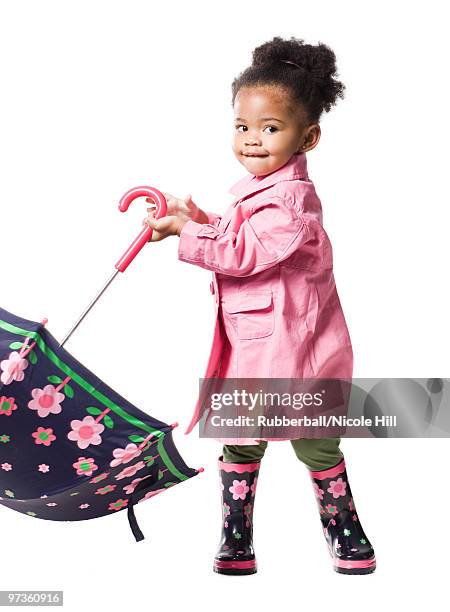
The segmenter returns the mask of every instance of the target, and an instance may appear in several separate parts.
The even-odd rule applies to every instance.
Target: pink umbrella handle
[[[124,194],[119,203],[119,211],[126,212],[131,204],[136,198],[143,197],[148,197],[152,198],[156,205],[156,210],[155,219],[159,219],[167,214],[167,204],[164,195],[158,190],[149,186],[140,186],[131,189]],[[131,262],[150,239],[153,231],[149,226],[146,226],[135,239],[115,265],[115,269],[123,273]]]

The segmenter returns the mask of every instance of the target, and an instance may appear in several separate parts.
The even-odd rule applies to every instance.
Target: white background
[[[241,3],[104,1],[0,1],[0,149],[1,307],[34,321],[48,316],[50,331],[60,340],[113,271],[115,262],[141,228],[146,202],[138,200],[125,216],[116,207],[122,194],[135,185],[148,184],[181,197],[190,192],[203,209],[222,213],[232,200],[228,188],[246,173],[231,152],[231,82],[250,62],[253,48],[276,35],[326,43],[335,51],[346,95],[321,121],[322,137],[318,147],[308,154],[308,169],[323,205],[324,226],[332,242],[337,286],[354,347],[355,377],[448,376],[448,140],[448,36],[441,2],[269,2],[250,0]],[[271,443],[262,464],[255,511],[255,547],[260,571],[254,576],[230,577],[213,574],[212,563],[219,539],[221,513],[216,461],[222,447],[215,441],[185,435],[210,347],[213,319],[210,272],[177,260],[178,237],[148,245],[124,274],[119,276],[65,347],[131,402],[166,422],[180,421],[173,439],[191,467],[205,466],[205,473],[138,507],[136,514],[147,539],[136,544],[123,512],[96,520],[73,523],[42,521],[0,507],[1,589],[64,589],[66,610],[179,608],[272,610],[282,600],[289,609],[317,607],[374,610],[393,600],[404,606],[443,609],[448,573],[448,440],[342,440],[358,514],[377,554],[378,570],[370,576],[347,576],[333,573],[306,469],[296,458],[289,443]]]

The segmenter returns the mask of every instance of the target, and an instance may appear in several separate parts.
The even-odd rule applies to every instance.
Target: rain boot
[[[256,560],[252,542],[253,534],[253,511],[260,461],[249,463],[230,463],[222,461],[224,456],[220,456],[218,461],[222,498],[222,510],[223,517],[221,541],[214,560],[214,572],[231,575],[241,575],[252,574],[257,571]]]
[[[344,457],[336,466],[320,471],[309,470],[316,496],[324,533],[336,572],[348,574],[367,574],[373,572],[376,567],[375,555],[372,546],[364,532],[356,511],[346,471]]]

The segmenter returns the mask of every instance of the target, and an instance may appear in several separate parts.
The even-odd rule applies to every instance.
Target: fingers
[[[143,220],[143,225],[147,225],[149,227],[153,230],[149,239],[147,242],[153,242],[160,241],[162,238],[162,234],[154,229],[154,225],[158,222],[156,221],[158,220],[147,218]]]
[[[192,199],[192,195],[189,193],[184,199],[178,198],[167,192],[161,192],[164,196],[166,200],[167,207],[166,216],[178,215],[181,210],[185,210],[184,206],[189,209],[193,204]],[[157,206],[153,199],[147,196],[146,202],[152,205],[147,208],[147,212],[153,216],[156,212]]]
[[[159,241],[171,235],[172,235],[171,227],[174,222],[166,217],[164,217],[158,220],[152,217],[147,217],[144,222],[153,230],[152,234],[151,241]]]
[[[147,212],[149,213],[149,217],[151,214],[153,217],[156,212],[157,206],[155,202],[152,198],[149,197],[146,198],[146,202],[152,205],[149,207],[147,207]]]
[[[166,192],[161,191],[166,200],[175,197],[170,194]],[[146,201],[150,203],[154,203],[154,199],[150,197],[148,197],[147,196]]]
[[[184,200],[186,206],[190,213],[190,214],[198,208],[197,206],[192,199],[192,195],[189,193]]]
[[[164,196],[166,200],[167,208],[167,215],[175,214],[177,207],[177,198],[166,192],[161,192]],[[154,205],[146,210],[148,211],[152,210],[156,211],[156,203],[150,197],[146,198],[146,202]]]
[[[142,225],[148,224],[148,220],[151,219],[155,220],[154,217],[154,211],[149,210],[151,209],[146,209],[149,211],[148,217],[144,218],[142,221]]]

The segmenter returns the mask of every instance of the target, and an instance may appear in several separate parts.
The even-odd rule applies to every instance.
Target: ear
[[[311,125],[309,128],[307,135],[303,144],[300,148],[300,152],[306,152],[311,150],[316,147],[320,139],[321,135],[321,129],[319,123]]]

